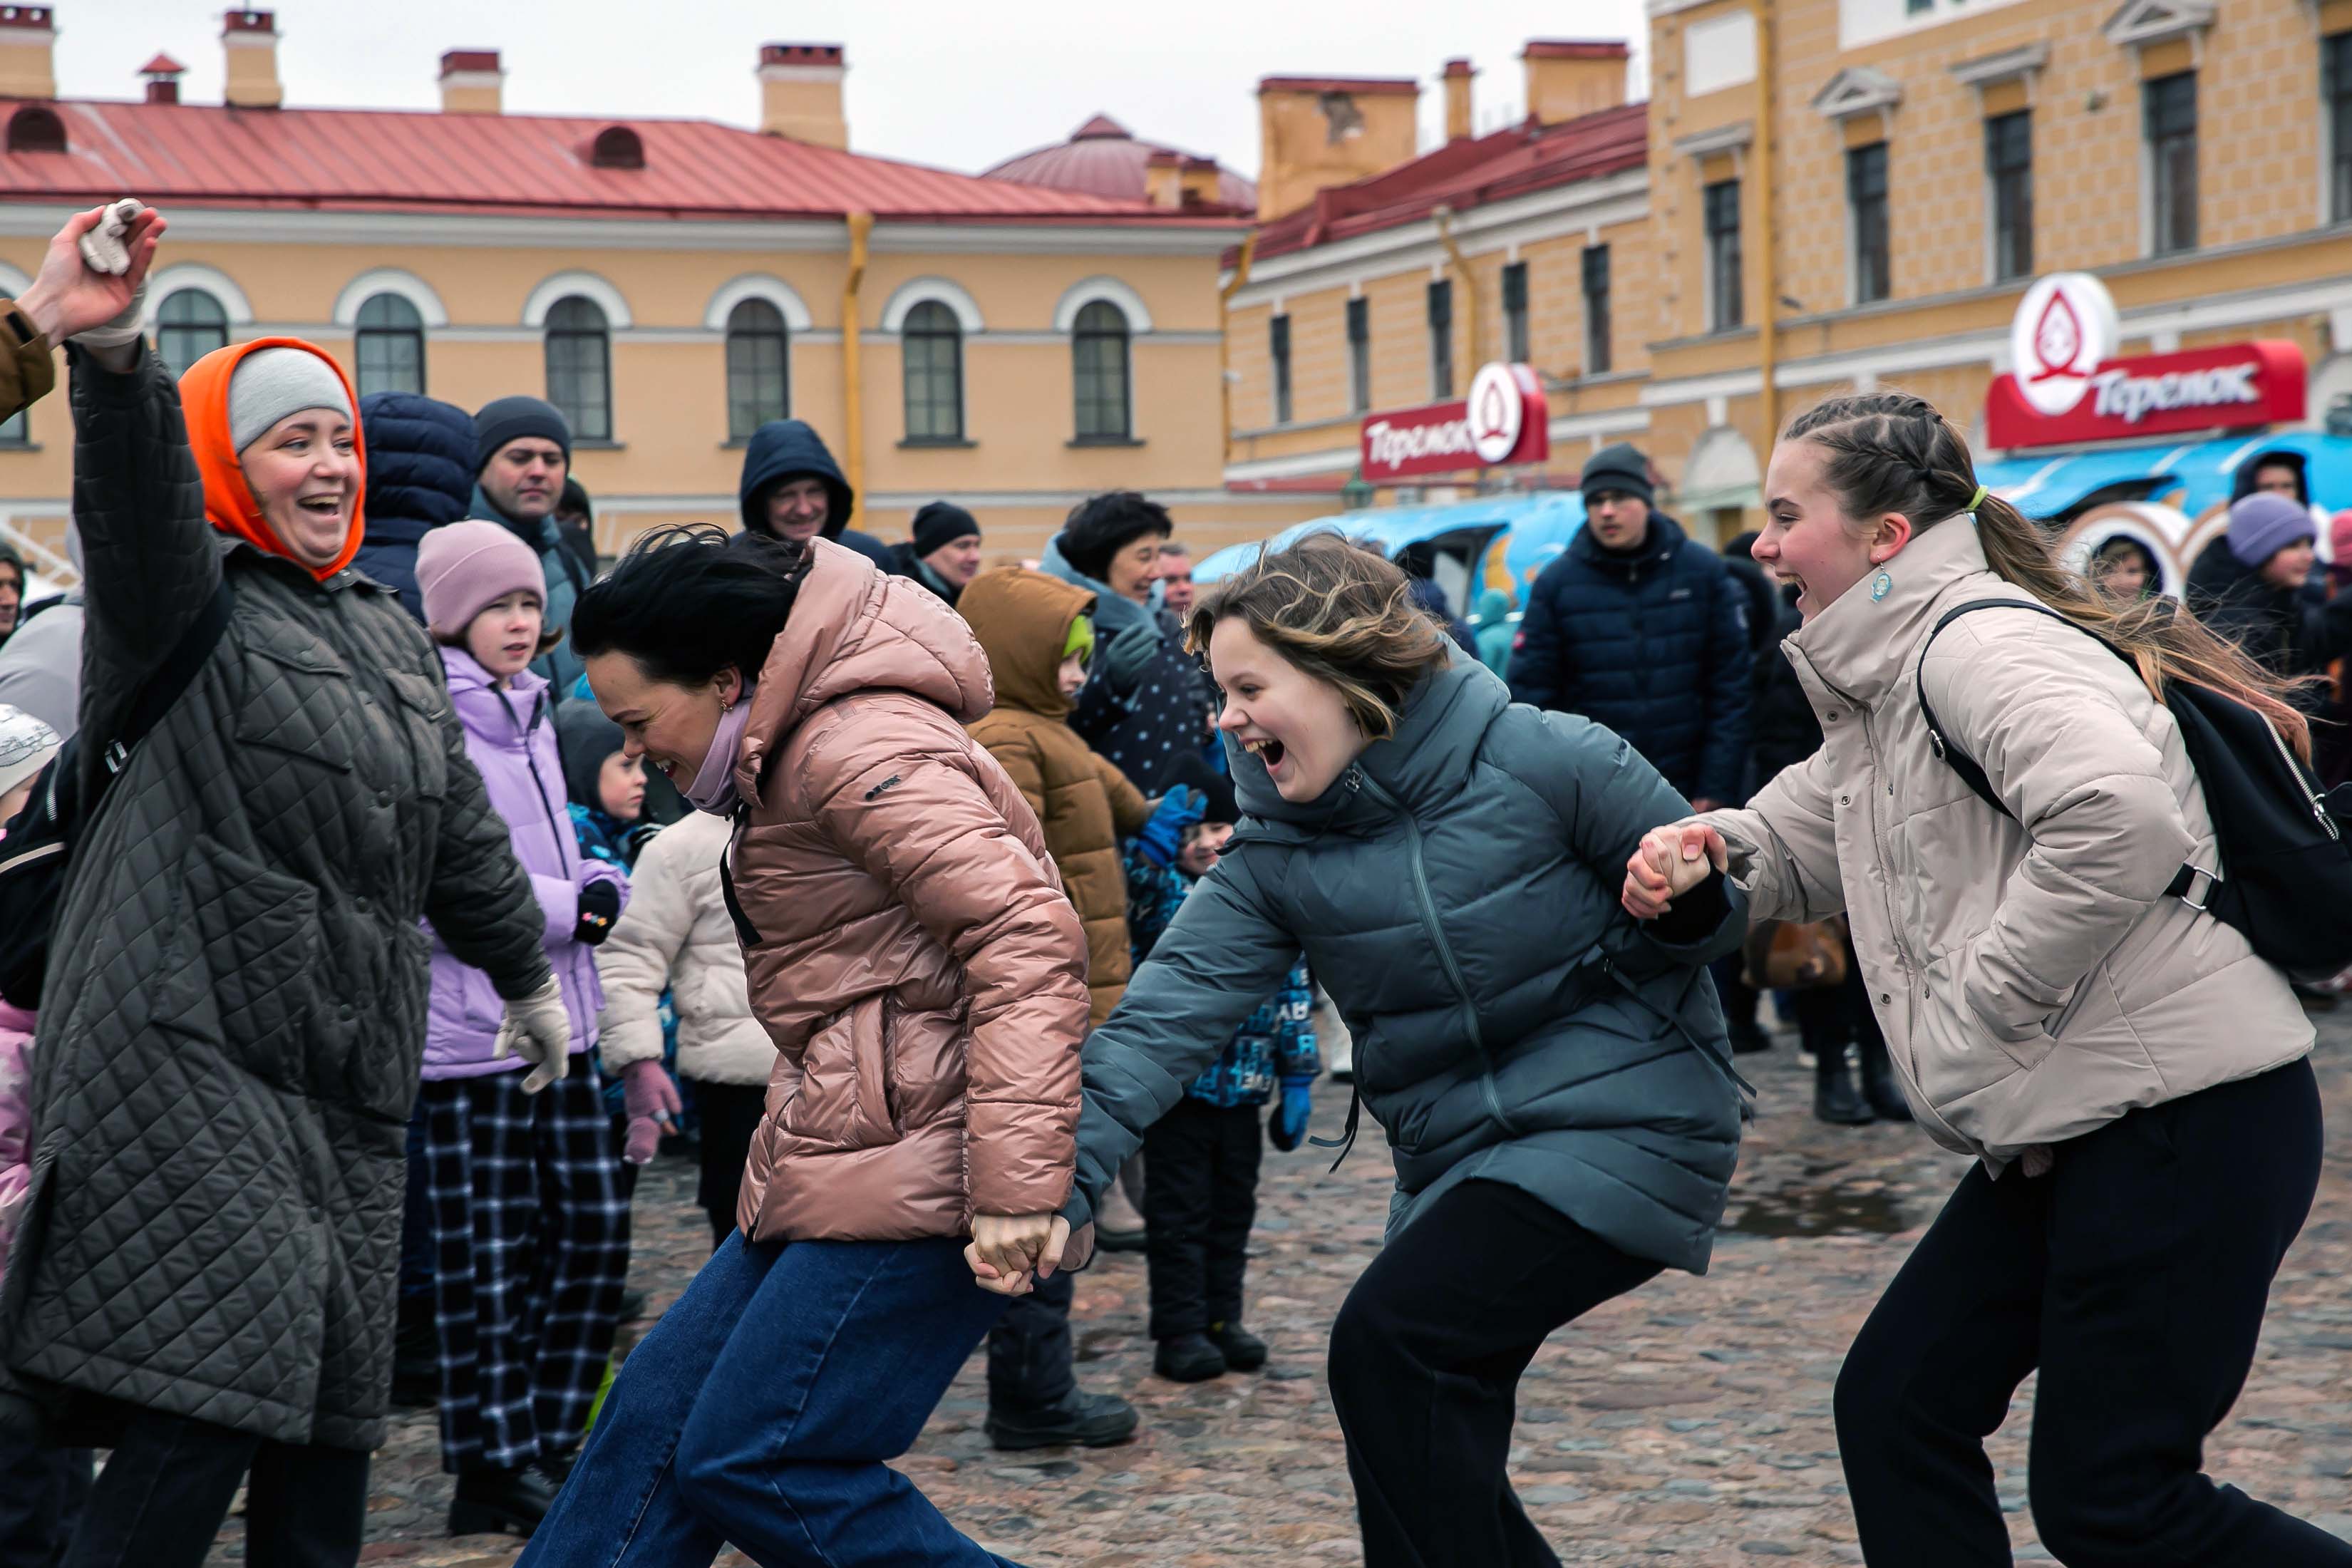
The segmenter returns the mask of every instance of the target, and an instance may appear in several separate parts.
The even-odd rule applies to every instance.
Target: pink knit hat
[[[444,641],[462,639],[471,621],[486,607],[510,593],[529,592],[545,602],[546,580],[539,557],[507,528],[494,521],[468,519],[428,531],[418,548],[415,570],[429,630]]]

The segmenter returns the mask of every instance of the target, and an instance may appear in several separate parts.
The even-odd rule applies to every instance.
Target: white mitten
[[[93,270],[111,276],[122,275],[130,266],[130,254],[122,239],[129,224],[145,208],[136,198],[123,198],[110,205],[100,223],[79,237],[79,245],[85,262]]]
[[[526,1094],[535,1094],[568,1073],[571,1040],[571,1021],[557,981],[551,976],[540,989],[524,998],[504,1003],[504,1017],[494,1046],[494,1060],[514,1054],[533,1064],[521,1085]]]

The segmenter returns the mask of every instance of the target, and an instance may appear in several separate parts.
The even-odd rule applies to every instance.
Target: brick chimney
[[[160,53],[141,68],[139,73],[145,80],[145,101],[152,104],[177,104],[180,100],[179,79],[187,68],[167,54]]]
[[[842,87],[846,67],[842,45],[771,43],[761,47],[757,74],[762,87],[761,132],[835,149],[846,149],[847,136]]]
[[[1381,173],[1411,160],[1416,153],[1418,83],[1412,79],[1269,76],[1260,80],[1261,147],[1258,217],[1267,223],[1312,201],[1317,191]]]
[[[1187,155],[1182,159],[1180,171],[1180,205],[1185,207],[1213,206],[1219,204],[1221,197],[1221,171],[1215,160],[1210,157]]]
[[[0,5],[0,97],[47,99],[57,96],[53,53],[55,35],[50,5]]]
[[[1475,73],[1468,58],[1457,58],[1446,61],[1442,73],[1444,94],[1445,132],[1448,142],[1468,138],[1474,134],[1473,104],[1473,82]]]
[[[1558,123],[1624,104],[1630,50],[1622,40],[1534,40],[1528,41],[1523,52],[1528,117],[1541,124]]]
[[[441,58],[438,81],[441,89],[442,111],[446,114],[478,114],[496,115],[501,112],[503,72],[499,50],[454,49],[445,52]]]
[[[1182,179],[1183,154],[1171,149],[1159,148],[1149,153],[1146,163],[1146,200],[1154,207],[1172,210],[1181,206],[1183,198]]]
[[[226,54],[225,103],[235,108],[274,109],[282,106],[283,91],[278,74],[277,52],[278,38],[272,12],[262,10],[231,10],[226,13],[223,37]]]

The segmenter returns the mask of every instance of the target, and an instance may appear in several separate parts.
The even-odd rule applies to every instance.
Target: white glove
[[[557,981],[551,976],[541,988],[523,999],[504,1003],[504,1017],[494,1046],[493,1059],[501,1059],[512,1053],[533,1064],[521,1084],[525,1094],[535,1094],[568,1074],[572,1024]]]
[[[145,209],[136,198],[123,198],[109,205],[100,223],[79,237],[79,244],[85,263],[93,270],[111,276],[120,276],[129,268],[130,254],[122,240],[129,223]]]

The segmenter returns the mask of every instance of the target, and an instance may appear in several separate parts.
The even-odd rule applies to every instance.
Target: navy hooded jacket
[[[367,469],[363,541],[352,564],[363,574],[394,591],[401,605],[422,625],[425,621],[415,567],[418,547],[428,531],[466,518],[475,487],[476,425],[465,409],[414,393],[378,392],[361,399],[360,415]]]
[[[1743,799],[1750,736],[1751,651],[1747,592],[1713,552],[1689,540],[1673,518],[1654,510],[1642,550],[1622,553],[1603,549],[1590,529],[1581,530],[1532,584],[1507,670],[1512,698],[1540,709],[1582,715],[1622,735],[1676,790],[1689,797],[1727,803]]]
[[[821,536],[860,552],[886,571],[891,568],[887,548],[879,540],[845,527],[854,506],[855,493],[821,437],[804,420],[788,419],[762,423],[748,440],[739,492],[741,519],[747,531],[772,533],[767,520],[766,493],[781,480],[808,475],[822,480],[829,498],[827,519]]]

